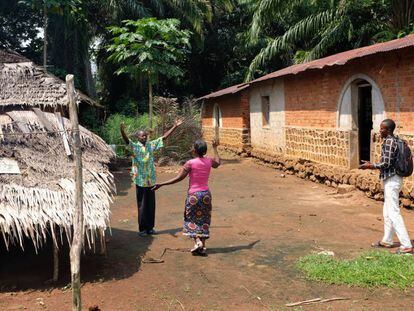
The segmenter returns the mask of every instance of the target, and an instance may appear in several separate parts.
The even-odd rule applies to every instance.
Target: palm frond
[[[248,72],[246,77],[246,81],[252,79],[256,71],[267,62],[268,62],[278,54],[283,51],[287,51],[292,45],[298,42],[303,41],[319,31],[322,27],[326,25],[334,19],[335,15],[332,10],[327,10],[314,15],[312,15],[302,20],[291,28],[282,36],[276,38],[269,41],[266,47],[261,50],[258,55],[254,58],[249,67]]]
[[[211,5],[209,1],[197,0],[166,0],[170,5],[170,7],[179,13],[190,23],[193,29],[198,35],[202,36],[203,31],[204,19],[211,23],[212,17],[212,9]]]
[[[272,15],[276,13],[281,11],[280,7],[286,2],[282,0],[262,0],[258,3],[252,3],[245,0],[241,0],[251,5],[254,11],[252,21],[249,32],[249,36],[251,41],[256,42],[258,38],[263,26],[268,20],[267,16],[270,14]]]
[[[262,66],[280,52],[284,51],[288,51],[291,47],[290,43],[283,40],[283,37],[279,37],[274,39],[268,39],[267,46],[260,51],[253,60],[249,66],[245,80],[247,82],[253,79],[256,72]]]
[[[348,28],[351,26],[349,19],[345,18],[339,20],[335,20],[331,22],[321,34],[321,39],[309,52],[304,59],[305,63],[306,62],[317,59],[327,55],[330,48],[336,45],[343,40],[347,33]]]
[[[329,23],[332,22],[335,17],[335,11],[331,10],[326,10],[314,15],[309,16],[299,22],[288,30],[282,37],[284,41],[293,43],[305,40],[313,35],[318,32],[318,31]]]
[[[234,0],[214,0],[212,4],[214,8],[214,11],[229,12],[231,12],[235,6]]]

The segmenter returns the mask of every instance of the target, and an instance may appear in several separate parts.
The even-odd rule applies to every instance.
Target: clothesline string
[[[49,134],[60,133],[64,133],[73,132],[71,133],[78,132],[82,132],[79,130],[61,130],[57,131],[42,131],[38,132],[22,133],[4,133],[0,132],[0,137],[9,136],[25,136],[32,135]]]

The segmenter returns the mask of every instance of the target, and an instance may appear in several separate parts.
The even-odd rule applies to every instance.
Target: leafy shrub
[[[150,138],[156,138],[162,136],[166,131],[172,127],[175,121],[179,118],[183,119],[183,123],[167,140],[163,149],[157,153],[156,158],[164,158],[163,162],[170,163],[170,160],[177,161],[188,159],[191,156],[189,152],[192,148],[194,141],[201,137],[201,129],[200,110],[193,100],[187,100],[180,106],[175,98],[154,97],[154,119],[153,117],[154,130]],[[127,135],[135,141],[134,134],[141,129],[148,129],[148,114],[144,114],[137,117],[127,116],[120,114],[113,114],[107,119],[102,131],[102,136],[107,143],[111,145],[117,145],[116,150],[118,156],[124,156],[128,155],[125,145],[120,132],[120,127],[121,121],[125,123]]]
[[[138,130],[147,129],[148,125],[148,115],[144,114],[137,117],[133,117],[127,116],[120,114],[114,114],[109,117],[106,121],[102,131],[102,137],[108,144],[112,145],[116,145],[116,151],[118,156],[123,156],[127,155],[125,147],[125,143],[122,138],[120,131],[120,125],[122,122],[125,123],[125,129],[128,136],[132,138]],[[154,122],[156,125],[156,118],[154,118]]]
[[[175,98],[154,97],[154,110],[158,117],[159,123],[155,130],[158,136],[173,126],[176,119],[181,118],[185,122],[169,137],[165,143],[165,147],[161,152],[160,157],[167,157],[175,161],[188,159],[192,156],[189,152],[192,148],[195,140],[201,137],[201,130],[200,109],[193,99],[186,100],[180,107]]]

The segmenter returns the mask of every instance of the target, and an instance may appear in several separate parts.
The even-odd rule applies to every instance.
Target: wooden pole
[[[72,288],[72,311],[81,311],[81,293],[80,270],[80,260],[83,241],[83,188],[82,165],[82,160],[81,145],[79,129],[77,110],[75,99],[74,79],[73,75],[67,75],[66,78],[67,91],[69,102],[69,109],[70,119],[72,126],[73,154],[75,165],[75,180],[76,184],[75,197],[75,205],[73,219],[73,237],[70,250],[70,257]]]
[[[43,66],[45,71],[47,71],[47,39],[48,17],[47,6],[46,1],[44,1],[43,14],[43,24],[44,22],[43,29],[44,32],[43,37],[44,35],[43,42]]]
[[[150,74],[148,77],[148,83],[149,93],[148,91],[149,99],[149,123],[150,131],[152,131],[153,123],[153,89]]]
[[[59,251],[57,243],[58,243],[55,229],[55,225],[53,223],[52,227],[53,233],[54,238],[52,244],[53,242],[53,279],[52,277],[53,282],[57,282],[59,277]]]

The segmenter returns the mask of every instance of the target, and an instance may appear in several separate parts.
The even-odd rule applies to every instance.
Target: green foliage
[[[201,124],[199,107],[194,102],[194,100],[188,100],[184,102],[180,108],[175,98],[170,98],[156,97],[154,103],[155,113],[155,128],[151,135],[153,138],[162,136],[165,132],[173,126],[174,122],[177,118],[182,118],[184,122],[168,139],[165,143],[165,147],[157,156],[177,160],[186,159],[191,156],[189,152],[192,148],[194,141],[201,137]],[[108,144],[118,145],[116,151],[119,156],[127,156],[129,153],[124,146],[124,142],[120,133],[120,123],[125,122],[127,135],[133,139],[136,132],[141,129],[148,129],[148,115],[144,114],[138,117],[132,117],[119,114],[112,114],[106,121],[101,131],[101,135]]]
[[[65,10],[65,7],[71,7],[69,8],[75,11],[76,11],[76,6],[80,4],[82,0],[21,0],[20,2],[28,5],[33,7],[34,8],[38,8],[42,9],[45,7],[50,10],[51,10],[52,13],[63,14]]]
[[[284,58],[288,59],[287,65],[293,62],[305,62],[339,52],[371,44],[380,41],[406,35],[410,24],[414,19],[414,2],[407,0],[390,1],[386,0],[333,0],[329,1],[317,0],[299,0],[295,1],[265,0],[254,1],[243,0],[251,3],[253,17],[248,35],[249,40],[246,44],[255,45],[264,39],[265,45],[252,61],[250,65],[246,80],[252,79],[260,68],[264,68],[273,58]]]
[[[39,12],[29,7],[20,5],[14,0],[2,0],[0,3],[0,47],[12,49],[22,54],[35,61],[39,60],[42,42],[41,38],[38,35],[38,29],[42,24],[41,17]]]
[[[298,269],[304,273],[308,279],[313,280],[320,281],[331,284],[344,284],[352,286],[367,287],[384,287],[404,289],[414,286],[414,260],[413,256],[407,255],[398,255],[392,254],[386,251],[373,251],[362,254],[354,259],[348,260],[342,260],[336,259],[330,256],[314,254],[300,258],[297,264]]]
[[[120,124],[124,121],[126,128],[126,132],[128,135],[133,137],[138,130],[144,130],[148,128],[148,115],[146,114],[136,117],[131,117],[119,114],[112,114],[106,121],[103,129],[102,136],[105,141],[109,144],[122,145],[124,144],[120,131]]]
[[[183,75],[183,71],[179,65],[183,62],[184,58],[190,47],[189,39],[191,32],[187,30],[179,30],[180,22],[176,19],[157,20],[156,18],[146,18],[135,21],[129,20],[123,21],[123,27],[115,26],[108,28],[113,36],[112,43],[107,48],[111,54],[107,60],[121,65],[115,73],[120,74],[126,73],[135,78],[143,75],[151,80],[152,83],[157,83],[159,74],[169,78],[178,77]]]

